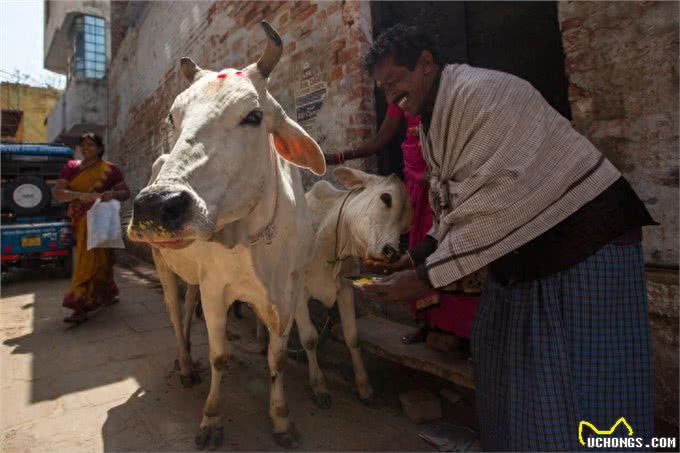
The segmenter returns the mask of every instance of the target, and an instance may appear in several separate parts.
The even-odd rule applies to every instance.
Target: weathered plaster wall
[[[678,3],[645,1],[625,2],[569,2],[559,3],[559,11],[573,119],[576,128],[590,139],[626,176],[660,225],[644,229],[645,258],[648,265],[648,287],[654,356],[657,415],[672,424],[678,423],[678,235]]]

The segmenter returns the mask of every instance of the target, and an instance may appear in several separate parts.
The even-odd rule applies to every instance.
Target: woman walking
[[[112,249],[102,248],[87,249],[87,212],[93,205],[96,200],[107,201],[114,199],[125,202],[130,196],[129,190],[118,167],[111,163],[102,159],[104,152],[104,146],[101,138],[92,132],[81,135],[79,149],[83,157],[82,161],[71,160],[64,166],[55,187],[55,199],[64,202],[69,202],[68,213],[71,219],[75,240],[75,263],[70,290],[64,297],[63,306],[73,310],[72,315],[64,319],[65,322],[78,323],[87,319],[87,312],[118,302],[118,290],[113,279],[113,271],[114,257]]]

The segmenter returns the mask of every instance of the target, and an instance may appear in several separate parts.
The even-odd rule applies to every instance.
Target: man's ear
[[[347,189],[351,190],[353,189],[366,187],[371,175],[362,171],[348,167],[336,167],[333,172],[333,174],[340,184]]]
[[[307,168],[317,175],[322,176],[326,170],[326,163],[322,152],[320,148],[313,138],[308,135],[304,129],[288,117],[278,103],[268,93],[268,99],[273,107],[270,112],[271,118],[271,123],[270,130],[273,137],[274,146],[278,154],[286,160],[300,167]]]
[[[429,74],[433,71],[435,64],[434,58],[432,54],[429,50],[423,50],[418,59],[418,63],[422,66],[424,74]]]

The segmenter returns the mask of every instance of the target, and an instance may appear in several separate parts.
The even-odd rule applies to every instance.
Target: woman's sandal
[[[75,324],[79,324],[86,321],[88,319],[86,313],[82,312],[75,312],[70,315],[62,320],[67,323]]]
[[[110,302],[102,304],[102,306],[109,306],[114,305],[120,302],[120,298],[117,296],[110,301]]]

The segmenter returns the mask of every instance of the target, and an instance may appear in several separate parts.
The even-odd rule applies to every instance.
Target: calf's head
[[[325,172],[324,158],[317,144],[298,124],[291,120],[267,90],[267,80],[282,53],[282,39],[267,23],[262,22],[268,39],[265,50],[259,61],[241,70],[227,69],[217,72],[202,69],[188,58],[181,58],[181,72],[192,84],[176,97],[167,117],[176,131],[176,141],[172,151],[156,164],[149,184],[135,197],[128,235],[132,241],[146,242],[159,247],[182,248],[197,239],[206,240],[227,224],[245,218],[266,196],[275,196],[264,189],[273,186],[269,180],[277,177],[275,152],[289,162],[321,175]]]
[[[357,256],[391,260],[397,257],[400,235],[408,231],[411,223],[412,212],[410,200],[404,184],[397,176],[391,175],[386,177],[373,175],[347,167],[338,167],[333,172],[337,180],[347,189],[356,191],[348,197],[341,213],[345,230],[350,234],[351,254]]]

